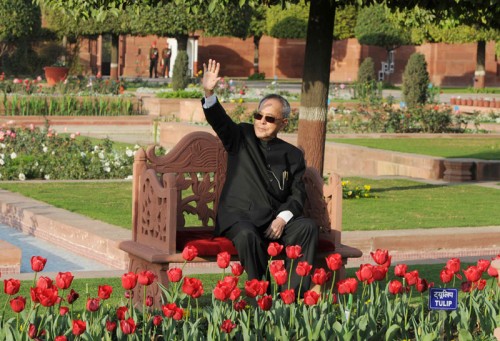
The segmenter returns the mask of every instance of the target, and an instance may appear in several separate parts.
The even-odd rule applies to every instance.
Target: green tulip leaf
[[[395,324],[392,324],[387,330],[385,334],[385,340],[387,341],[394,340],[397,332],[400,330],[400,326]]]

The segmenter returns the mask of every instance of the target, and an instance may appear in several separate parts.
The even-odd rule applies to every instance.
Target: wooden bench
[[[224,237],[213,238],[212,234],[220,195],[225,180],[227,155],[219,139],[207,132],[194,132],[187,135],[166,155],[156,156],[155,146],[150,146],[147,150],[141,149],[136,152],[133,170],[133,208],[132,217],[133,223],[132,240],[122,242],[119,247],[130,255],[129,271],[138,272],[148,269],[155,272],[161,284],[168,285],[167,271],[170,263],[180,263],[184,262],[181,252],[188,243],[197,247],[200,254],[192,262],[213,262],[220,251],[226,250],[232,254],[232,260],[237,260],[236,250],[230,241]],[[344,266],[348,259],[363,256],[361,250],[341,244],[342,208],[342,188],[340,176],[332,174],[326,186],[319,173],[313,168],[308,167],[304,176],[304,180],[308,198],[305,205],[305,215],[314,219],[321,228],[320,239],[315,263],[315,267],[326,267],[325,257],[332,253],[338,253],[342,255]],[[161,293],[158,286],[150,286],[148,294],[154,297],[156,303],[160,302]],[[196,215],[199,219],[199,226],[186,226],[186,214]],[[336,275],[337,280],[344,277],[344,267]],[[142,294],[138,291],[134,296],[140,300]]]

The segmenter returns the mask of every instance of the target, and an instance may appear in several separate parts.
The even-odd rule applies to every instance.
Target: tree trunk
[[[114,80],[118,80],[118,76],[119,54],[118,56],[119,48],[119,35],[115,34],[111,34],[111,53],[110,74],[110,79]]]
[[[474,77],[474,88],[484,88],[485,86],[485,76],[486,74],[485,69],[486,41],[478,41],[477,44],[477,48],[476,67]]]
[[[335,11],[335,0],[316,0],[310,2],[310,11],[308,25],[300,106],[298,134],[298,144],[304,151],[307,165],[315,168],[322,174],[323,170],[327,115],[328,111],[328,96],[333,37],[333,30]]]
[[[179,36],[175,36],[175,37],[177,41],[177,47],[178,51],[182,50],[185,51],[187,50],[188,36],[189,35],[177,35]]]
[[[262,36],[255,36],[253,37],[254,49],[254,74],[258,74],[259,72],[259,46]]]

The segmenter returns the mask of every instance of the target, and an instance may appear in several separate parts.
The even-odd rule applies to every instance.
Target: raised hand
[[[203,66],[203,74],[202,85],[205,92],[205,97],[208,97],[214,94],[214,89],[221,78],[218,76],[220,68],[220,64],[215,61],[216,60],[209,59],[208,66],[204,63]]]

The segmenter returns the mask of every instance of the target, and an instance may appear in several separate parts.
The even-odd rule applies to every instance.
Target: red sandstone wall
[[[472,86],[476,59],[476,44],[425,44],[421,46],[402,46],[394,51],[394,73],[386,76],[385,80],[394,84],[400,84],[402,80],[402,75],[408,59],[412,53],[419,52],[425,55],[432,82],[437,85],[456,86]],[[221,75],[229,77],[247,77],[253,74],[254,47],[252,38],[244,40],[226,37],[204,37],[199,37],[198,62],[199,67],[210,58],[220,61],[222,66]],[[269,37],[262,37],[260,44],[260,52],[259,71],[265,73],[266,78],[293,79],[302,78],[305,47],[305,41],[296,39],[276,39]],[[387,53],[383,48],[371,46],[360,45],[355,38],[334,42],[332,54],[330,80],[337,83],[355,81],[360,63],[369,56],[374,59],[377,73],[381,67],[381,63],[387,60]],[[148,77],[149,63],[147,56],[151,42],[157,40],[160,50],[164,43],[162,39],[154,36],[142,37],[127,36],[122,41],[120,65],[120,75],[128,77]],[[486,86],[500,86],[500,61],[495,59],[494,42],[487,43],[486,64]],[[99,60],[96,56],[89,56],[89,52],[83,52],[86,63],[90,59]],[[140,48],[142,53],[137,53]]]

